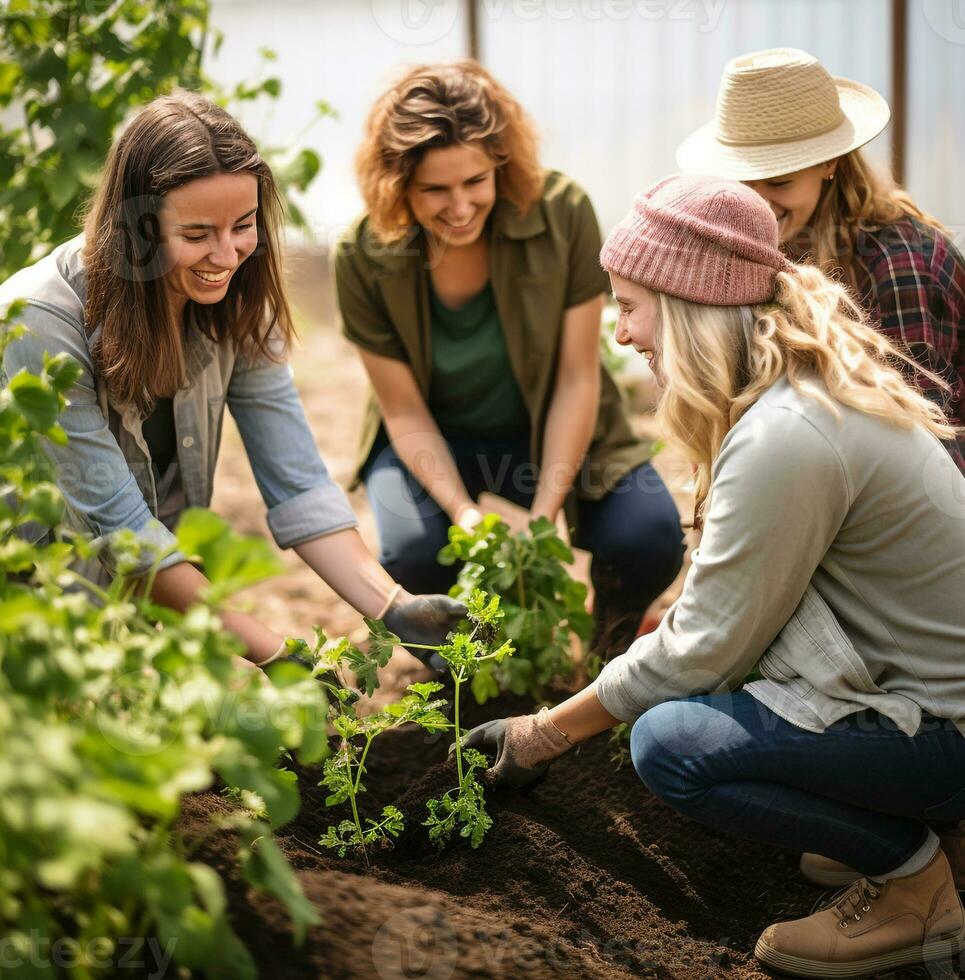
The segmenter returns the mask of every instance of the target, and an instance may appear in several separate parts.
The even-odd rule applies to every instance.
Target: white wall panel
[[[675,168],[674,151],[680,139],[712,116],[718,83],[726,61],[739,54],[774,46],[798,46],[815,54],[833,73],[868,83],[890,99],[890,0],[478,0],[482,60],[528,108],[541,132],[544,163],[569,173],[589,189],[605,228],[619,219],[637,191]],[[284,81],[283,97],[273,106],[246,105],[242,117],[258,140],[278,144],[301,131],[316,99],[325,98],[342,113],[339,121],[325,120],[305,138],[323,153],[326,167],[303,202],[321,246],[361,208],[351,163],[365,114],[374,97],[403,65],[462,56],[466,46],[465,0],[214,0],[213,22],[226,33],[223,48],[207,69],[226,84],[251,75],[260,45],[275,48],[280,58],[270,69]],[[959,229],[965,228],[965,189],[962,178],[965,142],[965,0],[909,0],[909,100],[908,187],[922,204]],[[868,147],[873,158],[887,163],[890,128]]]

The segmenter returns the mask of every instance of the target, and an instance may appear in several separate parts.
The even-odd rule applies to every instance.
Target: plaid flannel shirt
[[[910,353],[921,365],[947,382],[952,390],[948,393],[909,367],[905,375],[918,385],[924,395],[941,406],[953,425],[965,426],[965,340],[962,323],[965,316],[965,260],[952,241],[940,231],[911,217],[904,217],[894,222],[877,228],[860,230],[857,236],[853,268],[859,300],[879,330]],[[960,469],[965,474],[965,434],[960,433],[956,441],[944,443]]]

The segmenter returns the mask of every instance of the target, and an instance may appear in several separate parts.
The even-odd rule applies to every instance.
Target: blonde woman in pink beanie
[[[754,952],[769,967],[800,976],[861,976],[951,955],[965,947],[965,916],[936,823],[965,817],[965,479],[941,444],[955,435],[938,408],[905,382],[898,368],[905,357],[871,327],[845,291],[815,267],[791,264],[779,250],[777,221],[765,200],[740,183],[695,176],[667,178],[640,196],[600,253],[620,308],[616,339],[649,357],[663,388],[658,418],[695,464],[703,536],[680,596],[656,632],[639,638],[586,689],[554,708],[479,725],[466,741],[495,755],[491,778],[516,788],[535,781],[568,748],[623,721],[632,723],[631,757],[647,788],[680,813],[729,834],[806,853],[813,870],[847,886],[826,907],[802,919],[769,925]]]

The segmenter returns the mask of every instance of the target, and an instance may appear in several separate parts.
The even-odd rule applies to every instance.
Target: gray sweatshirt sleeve
[[[789,619],[844,520],[850,505],[849,481],[837,451],[804,415],[785,407],[757,403],[727,435],[713,471],[711,497],[700,548],[695,551],[682,593],[654,633],[638,638],[625,654],[608,663],[595,682],[595,691],[605,709],[622,720],[632,722],[647,709],[666,700],[734,689],[739,686]],[[815,401],[815,411],[824,411]]]

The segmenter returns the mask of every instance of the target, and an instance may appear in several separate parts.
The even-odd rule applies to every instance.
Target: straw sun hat
[[[709,174],[739,180],[765,179],[801,170],[853,151],[880,133],[890,120],[890,109],[884,98],[869,87],[845,78],[833,78],[814,57],[798,49],[777,48],[740,56],[727,64],[718,94],[715,119],[691,134],[676,150],[677,163],[684,172]]]

